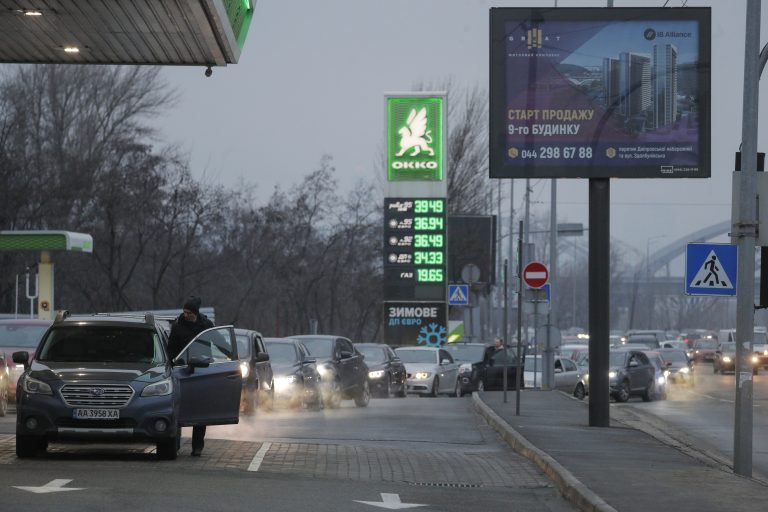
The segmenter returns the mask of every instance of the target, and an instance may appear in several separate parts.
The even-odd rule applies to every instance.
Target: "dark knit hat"
[[[183,309],[189,310],[196,314],[199,314],[199,309],[201,305],[201,301],[200,297],[190,296],[183,305]]]

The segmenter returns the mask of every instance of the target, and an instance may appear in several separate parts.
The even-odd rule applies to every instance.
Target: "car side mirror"
[[[442,365],[446,365],[451,364],[451,361],[448,359],[442,359],[440,363]]]
[[[189,359],[188,365],[193,368],[205,368],[209,367],[213,360],[210,356],[191,356]]]
[[[637,361],[633,360],[629,362],[629,367],[632,368],[639,366]]]
[[[25,351],[19,351],[12,354],[12,359],[14,363],[24,365],[24,368],[27,369],[29,368],[29,352]]]
[[[341,359],[346,359],[351,358],[354,354],[351,352],[342,350],[340,353]]]
[[[306,357],[308,358],[304,358],[302,362],[304,364],[315,364],[317,361],[317,359],[312,357]]]
[[[563,373],[564,370],[561,368],[555,368],[554,371],[554,373]]]
[[[270,360],[269,354],[265,352],[260,352],[256,355],[255,362],[258,362],[256,363],[266,362]]]

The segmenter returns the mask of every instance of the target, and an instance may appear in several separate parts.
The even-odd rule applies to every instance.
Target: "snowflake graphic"
[[[420,333],[417,339],[418,344],[430,347],[440,347],[446,342],[446,328],[436,323],[432,323],[427,326],[425,326],[420,329]]]

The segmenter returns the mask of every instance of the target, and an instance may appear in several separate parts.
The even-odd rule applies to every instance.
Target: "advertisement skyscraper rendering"
[[[710,177],[710,8],[516,9],[491,9],[491,30],[490,177],[495,178],[526,177]]]

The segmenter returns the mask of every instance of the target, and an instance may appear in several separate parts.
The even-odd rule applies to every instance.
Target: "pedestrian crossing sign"
[[[690,295],[736,296],[737,265],[737,246],[730,244],[710,244],[692,243],[687,245],[686,256],[685,293]]]
[[[462,285],[457,284],[453,285],[449,285],[448,290],[449,305],[461,305],[466,306],[469,302],[469,294],[468,285]]]

